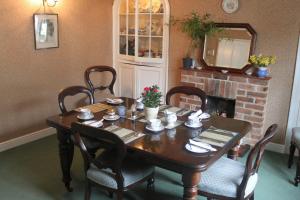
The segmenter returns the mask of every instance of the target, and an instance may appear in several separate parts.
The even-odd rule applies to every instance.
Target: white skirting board
[[[268,145],[267,143],[266,150],[267,150],[283,154],[285,153],[285,146],[281,144],[273,143],[269,143]]]
[[[285,152],[285,145],[274,143],[269,143],[267,144],[265,149],[273,152],[281,153],[282,154],[287,153],[289,152]],[[250,144],[253,148],[254,144],[251,143],[251,140],[247,139],[248,138],[243,138],[242,140],[242,144]]]
[[[52,135],[56,133],[56,130],[53,128],[46,128],[26,135],[16,138],[0,143],[0,152],[2,152],[9,149],[25,144],[26,144],[39,139]]]

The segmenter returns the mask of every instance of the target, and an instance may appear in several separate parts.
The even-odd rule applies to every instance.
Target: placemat
[[[196,139],[199,141],[213,145],[217,146],[222,147],[227,143],[235,136],[238,134],[238,133],[225,130],[221,129],[218,129],[214,127],[211,127],[201,133]]]
[[[124,142],[126,144],[131,142],[139,138],[144,136],[146,134],[142,133],[138,133],[132,130],[120,127],[115,125],[111,125],[111,126],[105,128],[105,130],[109,131],[115,134],[121,138]]]
[[[105,104],[101,103],[97,103],[97,104],[88,105],[83,107],[77,108],[76,107],[75,111],[80,112],[80,109],[85,108],[92,110],[90,111],[94,113],[95,113],[103,111],[109,109],[113,108],[112,106]]]
[[[168,105],[164,104],[165,105],[160,105],[159,110],[159,112],[161,112],[165,110],[166,109],[170,108],[172,106]]]
[[[191,113],[192,112],[194,111],[192,110],[186,109],[182,109],[184,110],[179,110],[181,111],[177,112],[177,116],[181,117]]]
[[[166,110],[166,109],[171,112],[174,112],[178,115],[176,116],[180,116],[180,117],[190,113],[191,112],[193,111],[188,109],[177,107],[167,105],[163,105],[161,106],[159,111],[162,112]]]

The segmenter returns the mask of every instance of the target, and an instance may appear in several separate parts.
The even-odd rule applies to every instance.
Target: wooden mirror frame
[[[216,23],[216,26],[220,28],[243,28],[249,31],[249,32],[252,36],[250,49],[249,53],[249,57],[254,53],[256,40],[257,35],[256,31],[252,28],[250,24],[246,23]],[[241,73],[246,73],[244,72],[252,66],[253,65],[249,64],[245,65],[243,68],[239,69],[230,68],[215,66],[209,66],[206,62],[203,57],[204,50],[205,40],[204,40],[201,45],[200,50],[200,62],[202,66],[206,69],[213,70],[221,71],[222,70],[227,70],[228,72]]]

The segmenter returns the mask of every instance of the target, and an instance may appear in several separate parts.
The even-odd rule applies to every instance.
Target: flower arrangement
[[[156,85],[154,85],[150,87],[145,87],[143,93],[142,92],[143,102],[145,106],[146,107],[151,108],[155,108],[159,106],[160,102],[160,100],[162,96],[161,92],[159,92],[159,87]]]
[[[276,60],[276,57],[274,56],[267,56],[261,55],[255,56],[257,55],[251,55],[249,61],[252,64],[256,65],[260,67],[266,67],[271,64],[275,64]]]

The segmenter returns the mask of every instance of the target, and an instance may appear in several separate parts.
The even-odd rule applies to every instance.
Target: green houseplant
[[[251,55],[249,59],[249,62],[257,67],[257,76],[263,78],[267,76],[268,76],[269,72],[268,70],[268,66],[272,64],[275,64],[276,60],[276,57],[274,56],[269,56],[263,55],[259,54],[261,55]]]
[[[210,19],[210,14],[206,14],[202,16],[197,13],[198,12],[193,11],[183,19],[173,19],[173,24],[179,24],[180,28],[182,32],[187,34],[190,38],[190,43],[185,57],[183,60],[184,67],[191,67],[192,63],[191,59],[192,60],[195,59],[194,52],[196,48],[201,47],[204,41],[206,35],[210,35],[216,32],[222,30],[216,26],[215,22]]]
[[[159,87],[156,85],[152,85],[154,86],[146,87],[145,86],[143,93],[142,92],[143,101],[145,108],[145,118],[148,120],[157,118],[157,115],[159,110],[159,106],[162,95],[160,91],[159,92]]]

